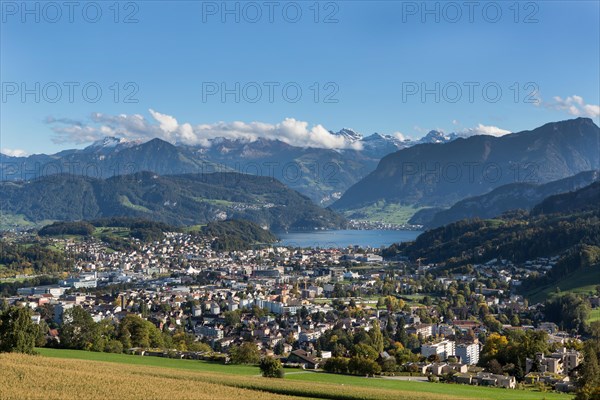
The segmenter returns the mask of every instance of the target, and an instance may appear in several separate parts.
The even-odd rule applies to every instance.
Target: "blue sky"
[[[149,1],[77,3],[72,11],[57,1],[58,7],[35,1],[27,3],[28,15],[20,2],[3,2],[0,33],[2,94],[0,122],[2,151],[7,154],[54,152],[67,148],[80,147],[107,133],[134,138],[157,137],[194,144],[214,135],[285,137],[291,143],[340,147],[326,138],[326,131],[350,127],[366,135],[376,132],[418,138],[431,129],[497,134],[533,128],[550,121],[589,115],[598,123],[600,96],[600,14],[599,1],[475,2],[472,11],[461,2],[340,1],[256,2]],[[222,98],[223,87],[231,92]]]

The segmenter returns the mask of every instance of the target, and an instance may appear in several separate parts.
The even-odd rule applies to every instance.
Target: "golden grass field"
[[[0,400],[65,400],[112,399],[125,400],[142,399],[197,400],[232,399],[263,399],[267,400],[310,398],[317,399],[355,399],[408,400],[443,399],[456,400],[462,398],[457,396],[373,388],[347,387],[321,383],[292,381],[249,376],[240,376],[179,370],[170,368],[131,365],[94,361],[61,359],[17,354],[0,354]]]
[[[178,371],[147,367],[142,367],[76,360],[64,360],[14,354],[0,354],[0,400],[25,400],[42,399],[55,400],[78,399],[84,400],[93,399],[170,399],[174,400],[195,399],[203,400],[222,399],[291,399],[292,397],[277,395],[215,384],[192,379],[185,379],[186,374]]]

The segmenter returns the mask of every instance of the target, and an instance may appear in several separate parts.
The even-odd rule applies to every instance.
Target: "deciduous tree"
[[[98,327],[88,312],[85,311],[82,307],[77,306],[63,312],[63,324],[60,330],[60,337],[61,345],[67,348],[86,350],[91,350],[98,338]]]
[[[263,376],[273,378],[284,378],[284,372],[283,367],[279,359],[276,359],[272,357],[265,357],[259,362],[259,367]]]
[[[38,332],[37,326],[32,322],[30,309],[22,307],[11,306],[6,309],[0,315],[0,352],[18,352],[22,353],[33,354]]]
[[[237,364],[257,364],[260,360],[260,355],[259,351],[257,347],[254,343],[246,342],[238,346],[233,346],[230,350],[230,354],[232,363]]]

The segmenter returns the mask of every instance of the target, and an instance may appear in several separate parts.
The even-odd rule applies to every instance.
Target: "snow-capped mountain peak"
[[[119,151],[124,148],[132,147],[144,143],[145,141],[140,139],[134,140],[118,137],[111,136],[107,136],[94,142],[90,145],[84,148],[82,151],[87,152],[103,153],[107,153],[115,151]]]
[[[363,140],[365,141],[369,141],[382,140],[386,139],[386,135],[383,135],[379,133],[376,132],[371,135],[364,138]]]
[[[453,139],[449,136],[445,135],[443,132],[435,130],[431,130],[428,134],[419,140],[419,142],[424,143],[444,143],[449,141]]]
[[[88,148],[104,148],[115,147],[120,144],[128,142],[127,139],[117,137],[109,136],[108,136],[94,142],[90,145],[89,144]]]
[[[374,133],[362,139],[361,142],[363,145],[363,149],[378,157],[382,157],[387,154],[404,148],[407,144],[398,138],[394,136],[377,133]]]
[[[359,133],[349,128],[344,128],[337,132],[331,132],[333,135],[340,136],[347,140],[347,141],[352,142],[359,141],[363,139],[363,136]]]

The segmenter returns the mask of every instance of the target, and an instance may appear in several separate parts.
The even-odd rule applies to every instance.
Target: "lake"
[[[361,247],[369,247],[378,248],[382,246],[388,246],[394,243],[399,242],[412,241],[422,232],[410,230],[317,230],[308,232],[298,232],[278,233],[274,234],[281,239],[280,244],[287,246],[300,247],[307,247],[336,248],[357,245]]]

